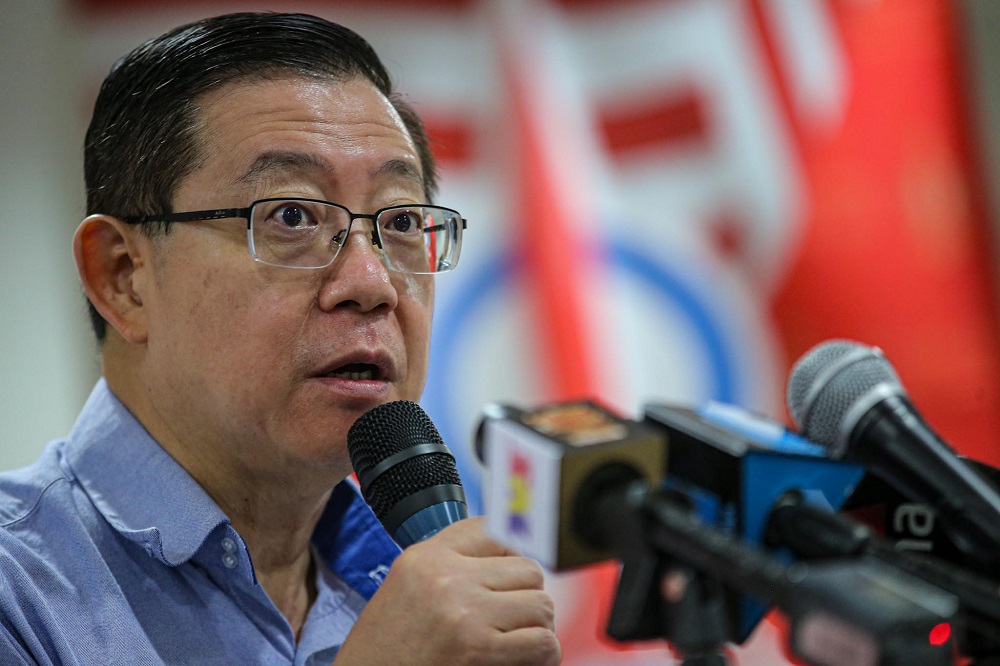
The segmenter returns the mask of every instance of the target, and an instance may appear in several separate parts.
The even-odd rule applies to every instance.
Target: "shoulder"
[[[7,586],[6,595],[16,594],[10,587],[37,592],[40,587],[38,581],[46,581],[57,586],[61,578],[60,570],[89,558],[84,555],[92,549],[97,523],[91,503],[71,476],[62,469],[60,441],[47,446],[37,461],[28,467],[0,474],[0,581]]]
[[[87,498],[70,475],[62,469],[59,442],[47,447],[39,459],[29,467],[0,474],[0,664],[74,663],[75,643],[83,635],[80,623],[86,618],[91,624],[102,599],[94,593],[101,590],[106,598],[110,586],[102,584],[103,558],[95,538],[100,532],[99,524]]]
[[[36,512],[48,508],[44,505],[61,493],[65,493],[69,488],[71,480],[60,465],[60,450],[65,442],[57,441],[47,446],[37,461],[31,465],[21,469],[0,473],[0,532],[17,530],[17,525],[30,517]]]
[[[47,563],[65,557],[54,551],[57,543],[65,544],[63,535],[70,534],[79,539],[79,516],[73,496],[72,480],[60,467],[60,441],[47,446],[37,462],[22,469],[0,473],[0,584],[8,587],[3,596],[12,594],[11,586],[20,587],[19,583],[37,576]]]

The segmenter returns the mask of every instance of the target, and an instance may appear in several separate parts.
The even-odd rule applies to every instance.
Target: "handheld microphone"
[[[804,437],[828,447],[832,457],[860,462],[910,499],[929,504],[941,519],[939,524],[969,562],[989,574],[996,575],[1000,562],[1000,495],[931,430],[911,403],[891,365],[879,349],[848,341],[838,340],[820,344],[801,358],[793,368],[788,386],[788,407]]]
[[[411,401],[395,401],[378,406],[363,414],[350,428],[347,438],[348,451],[364,497],[388,533],[403,548],[428,538],[445,527],[468,516],[465,497],[453,455],[444,443],[434,424],[420,406]]]

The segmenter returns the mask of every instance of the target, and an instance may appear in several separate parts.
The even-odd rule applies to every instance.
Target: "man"
[[[389,400],[419,398],[426,377],[435,274],[456,262],[464,223],[456,212],[428,204],[435,190],[434,164],[418,117],[392,90],[386,71],[366,41],[343,27],[304,15],[234,14],[187,25],[137,48],[114,66],[99,94],[84,150],[89,214],[74,235],[73,250],[101,347],[103,373],[69,438],[53,443],[33,467],[0,477],[0,662],[56,664],[317,664],[550,664],[560,661],[551,605],[538,566],[485,538],[478,519],[463,520],[401,554],[348,483],[347,430],[362,413]]]

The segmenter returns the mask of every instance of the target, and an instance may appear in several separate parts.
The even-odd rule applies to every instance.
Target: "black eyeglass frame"
[[[252,221],[253,211],[258,205],[275,202],[300,202],[327,205],[343,210],[349,217],[347,228],[341,232],[347,238],[356,219],[368,219],[372,221],[372,243],[383,252],[387,267],[397,272],[412,274],[433,274],[450,271],[457,266],[457,259],[444,270],[421,272],[397,269],[385,254],[377,220],[384,212],[391,211],[430,207],[454,213],[462,223],[456,240],[457,250],[460,254],[462,239],[461,231],[467,229],[467,220],[456,210],[434,204],[421,203],[389,206],[377,210],[371,214],[357,214],[340,204],[324,200],[299,197],[276,197],[257,200],[251,203],[249,207],[237,208],[212,209],[172,213],[119,217],[126,224],[140,224],[158,222],[191,222],[241,218],[247,220],[248,246],[252,259],[264,264],[293,269],[316,270],[330,266],[339,254],[343,242],[337,242],[338,250],[332,256],[328,263],[322,266],[292,266],[272,264],[261,259],[255,254],[252,239]],[[426,232],[444,228],[444,224],[421,229]]]

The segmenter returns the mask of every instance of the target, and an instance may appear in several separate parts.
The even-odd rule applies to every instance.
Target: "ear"
[[[84,291],[92,304],[103,317],[126,341],[136,344],[145,343],[147,336],[147,320],[143,300],[146,273],[151,270],[151,243],[137,228],[108,215],[90,215],[80,224],[73,238],[73,252]]]

